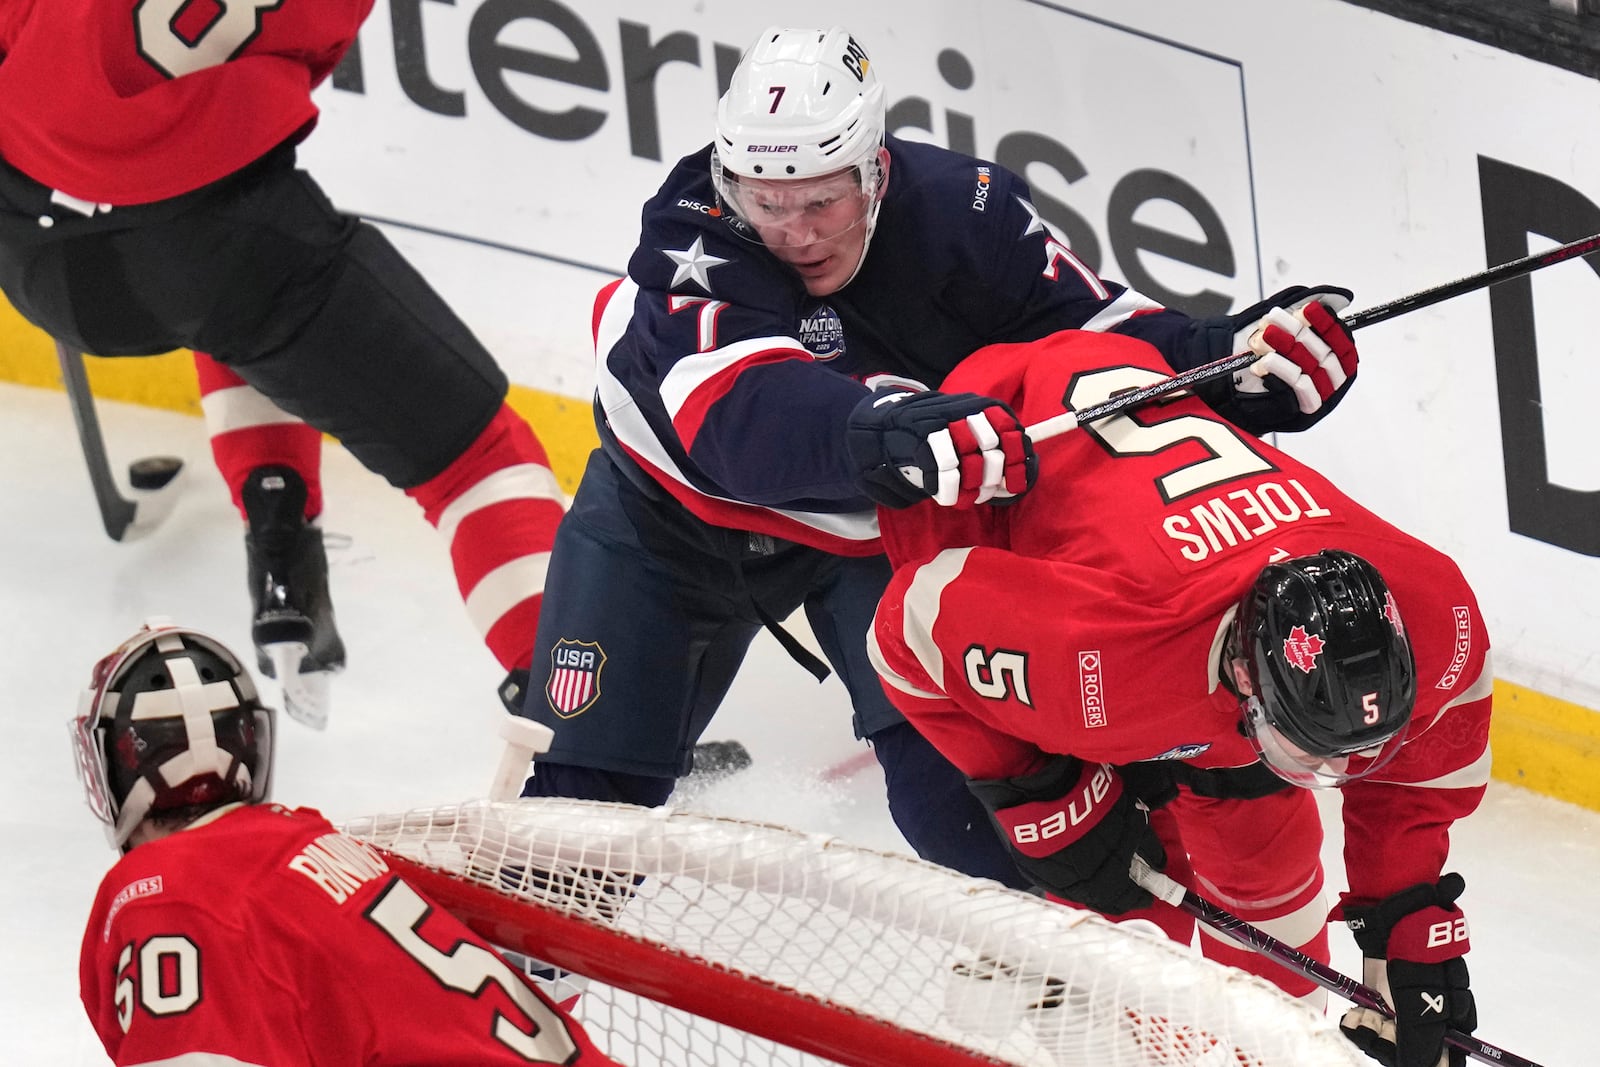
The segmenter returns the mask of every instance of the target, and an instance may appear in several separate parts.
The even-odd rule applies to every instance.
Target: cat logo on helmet
[[[600,677],[607,658],[599,643],[560,639],[551,650],[551,670],[544,691],[551,708],[560,718],[572,718],[591,708],[600,695]]]

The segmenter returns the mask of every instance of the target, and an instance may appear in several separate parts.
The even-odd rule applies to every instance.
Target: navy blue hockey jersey
[[[597,312],[598,397],[606,448],[619,448],[701,519],[716,525],[765,533],[842,554],[863,555],[879,551],[875,507],[856,487],[845,443],[847,418],[875,375],[894,375],[934,389],[963,358],[988,343],[1032,341],[1062,329],[1118,330],[1141,336],[1166,352],[1178,347],[1192,320],[1089,271],[1042,221],[1021,178],[999,166],[940,148],[890,137],[891,164],[878,221],[864,264],[849,285],[825,297],[810,297],[798,275],[765,249],[743,223],[719,211],[709,174],[710,146],[682,160],[643,211],[641,239],[624,278]]]

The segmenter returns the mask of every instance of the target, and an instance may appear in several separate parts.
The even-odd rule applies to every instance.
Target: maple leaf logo
[[[1296,625],[1284,642],[1284,656],[1289,663],[1309,675],[1315,669],[1317,656],[1323,651],[1326,642],[1318,635],[1308,633],[1303,626]]]
[[[1391,592],[1386,591],[1384,605],[1383,614],[1398,636],[1405,638],[1405,630],[1395,601]]]

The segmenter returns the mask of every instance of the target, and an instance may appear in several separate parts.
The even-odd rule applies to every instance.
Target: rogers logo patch
[[[1098,728],[1108,725],[1101,660],[1101,653],[1097,650],[1087,650],[1078,652],[1078,663],[1080,679],[1080,691],[1086,728]]]
[[[1445,673],[1436,684],[1436,689],[1447,690],[1454,688],[1467,664],[1471,651],[1471,615],[1468,606],[1456,606],[1451,609],[1455,627],[1455,637],[1451,661]]]

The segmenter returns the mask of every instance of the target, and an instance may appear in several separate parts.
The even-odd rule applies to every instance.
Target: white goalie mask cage
[[[252,678],[234,654],[218,640],[159,617],[148,619],[139,631],[97,663],[70,724],[77,769],[91,812],[104,824],[110,845],[121,850],[138,824],[155,811],[179,807],[216,806],[233,801],[260,802],[269,796],[273,745],[273,710],[261,704]]]

